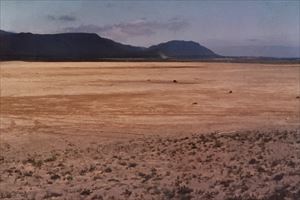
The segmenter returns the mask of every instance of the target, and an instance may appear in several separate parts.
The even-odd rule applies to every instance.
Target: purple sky
[[[240,47],[247,48],[273,46],[279,50],[283,46],[294,54],[299,54],[300,34],[300,3],[296,0],[279,0],[235,1],[223,0],[201,1],[173,1],[169,0],[159,1],[134,1],[108,1],[58,0],[51,1],[23,0],[1,0],[1,29],[8,31],[42,33],[75,32],[95,32],[101,36],[113,39],[120,42],[141,46],[147,46],[174,39],[193,40],[223,54],[232,54],[242,53]]]

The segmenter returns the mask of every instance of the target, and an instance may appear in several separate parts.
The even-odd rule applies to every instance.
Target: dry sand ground
[[[25,199],[192,199],[300,199],[300,182],[299,87],[299,65],[282,64],[278,65],[262,64],[188,63],[133,63],[129,62],[85,63],[1,62],[1,135],[0,198]]]

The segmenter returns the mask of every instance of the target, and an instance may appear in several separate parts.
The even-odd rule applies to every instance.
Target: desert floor
[[[0,198],[7,199],[246,199],[300,199],[300,192],[300,68],[299,64],[268,64],[177,62],[1,62],[1,118]]]

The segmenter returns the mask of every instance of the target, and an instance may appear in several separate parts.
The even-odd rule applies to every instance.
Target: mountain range
[[[93,33],[71,33],[49,34],[16,33],[13,33],[0,30],[0,60],[90,60],[109,59],[126,58],[159,59],[193,59],[212,58],[221,57],[211,50],[193,41],[183,41],[175,40],[163,43],[146,48],[127,45],[105,38]]]

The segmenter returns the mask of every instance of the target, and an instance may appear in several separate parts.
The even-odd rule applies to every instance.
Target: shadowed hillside
[[[195,42],[191,41],[183,41],[173,40],[175,41],[171,41],[153,46],[152,46],[147,50],[154,53],[158,53],[163,57],[184,58],[190,58],[194,59],[196,58],[211,57],[215,57],[217,56],[214,52],[207,48]]]
[[[73,33],[51,34],[14,33],[2,31],[0,33],[0,59],[3,60],[78,60],[95,60],[103,58],[174,58],[205,58],[218,57],[215,53],[208,49],[194,42],[178,41],[172,41],[147,48],[137,47],[121,44],[109,39],[103,38],[93,33]]]

